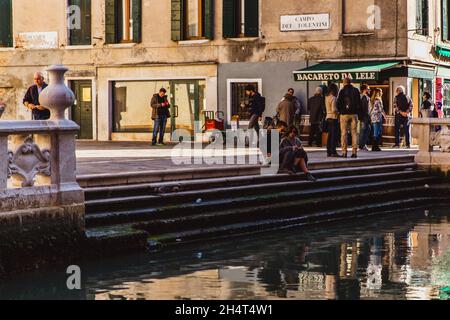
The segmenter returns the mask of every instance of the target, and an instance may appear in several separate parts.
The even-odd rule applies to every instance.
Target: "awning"
[[[320,63],[310,67],[292,72],[294,73],[295,81],[341,81],[348,77],[355,81],[379,80],[379,73],[385,70],[393,68],[401,64],[400,62],[386,61],[370,61],[368,62],[354,62],[332,63]]]

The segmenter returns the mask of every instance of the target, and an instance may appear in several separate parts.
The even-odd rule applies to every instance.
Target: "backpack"
[[[437,109],[436,111],[436,106],[434,106],[434,107],[431,114],[432,118],[439,118],[439,115]]]
[[[401,94],[396,97],[396,103],[397,107],[400,111],[405,112],[409,109],[409,105],[408,100],[405,94]]]
[[[261,114],[263,114],[265,112],[266,106],[266,98],[262,96],[261,97],[260,113]]]

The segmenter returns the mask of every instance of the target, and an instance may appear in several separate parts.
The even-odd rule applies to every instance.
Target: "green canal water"
[[[450,209],[419,210],[400,214],[347,221],[339,225],[330,225],[273,232],[245,237],[231,238],[221,241],[205,241],[201,243],[165,250],[159,253],[149,253],[81,263],[82,290],[67,290],[66,281],[68,276],[64,267],[45,272],[22,275],[2,281],[0,285],[0,299],[133,299],[350,299],[448,299],[450,295]]]

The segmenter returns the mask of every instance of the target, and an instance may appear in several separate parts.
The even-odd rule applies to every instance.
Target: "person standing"
[[[310,113],[310,127],[309,144],[310,148],[313,144],[313,141],[315,141],[318,147],[322,147],[322,133],[321,126],[323,122],[324,116],[326,112],[325,109],[325,100],[323,94],[323,89],[320,87],[316,87],[315,95],[308,100],[308,106]]]
[[[352,158],[357,158],[358,144],[357,126],[358,124],[358,115],[361,109],[361,98],[359,90],[352,85],[350,78],[345,78],[343,82],[344,86],[342,90],[340,91],[337,102],[340,115],[341,139],[341,143],[343,152],[342,157],[347,158],[347,131],[349,127],[352,138]]]
[[[382,91],[379,89],[375,89],[372,94],[372,97],[370,103],[370,109],[369,114],[373,129],[373,134],[372,151],[375,152],[383,151],[378,147],[381,145],[382,133],[383,118],[386,118],[386,114],[385,114],[383,105],[382,96]]]
[[[164,145],[164,139],[165,131],[167,124],[168,118],[170,118],[170,103],[168,102],[168,98],[166,94],[167,92],[165,88],[161,88],[159,93],[153,95],[151,102],[152,114],[152,119],[154,122],[152,145],[155,146],[158,140],[158,145]],[[159,139],[157,138],[159,133]]]
[[[360,88],[361,94],[361,111],[359,116],[360,130],[359,149],[361,150],[368,151],[367,145],[370,129],[370,125],[371,121],[369,115],[370,98],[369,95],[370,89],[368,85],[364,84]]]
[[[294,122],[295,112],[295,108],[293,96],[288,93],[289,94],[286,94],[284,98],[278,105],[276,110],[280,121],[284,122],[287,126],[288,127],[292,126]]]
[[[253,85],[247,85],[245,89],[247,97],[249,97],[248,108],[250,115],[248,130],[254,129],[259,137],[259,133],[260,129],[259,122],[263,114],[265,108],[264,103],[264,99],[259,92],[258,93]]]
[[[293,98],[293,102],[295,109],[294,121],[293,125],[297,128],[298,132],[301,132],[301,128],[302,110],[302,106],[301,102],[295,95],[295,91],[293,88],[289,88],[288,90],[288,94],[290,94]]]
[[[326,119],[328,126],[327,154],[328,157],[339,157],[336,150],[338,137],[338,120],[339,114],[337,106],[338,86],[334,83],[330,83],[327,91],[328,93],[325,99],[326,111]]]
[[[45,83],[43,74],[37,71],[34,75],[34,85],[29,87],[23,99],[23,105],[32,111],[32,120],[48,120],[50,117],[50,111],[44,107],[40,105],[39,96],[41,93],[48,85]]]
[[[427,118],[432,118],[433,116],[433,112],[435,108],[434,104],[431,98],[431,96],[429,92],[425,92],[422,97],[423,101],[420,108],[419,113],[420,117]]]
[[[396,94],[393,105],[394,109],[395,117],[395,143],[394,148],[400,148],[400,131],[403,126],[405,136],[406,144],[406,148],[410,148],[410,131],[409,133],[410,125],[409,120],[410,114],[413,109],[413,104],[411,99],[406,95],[404,86],[399,86],[396,90]]]

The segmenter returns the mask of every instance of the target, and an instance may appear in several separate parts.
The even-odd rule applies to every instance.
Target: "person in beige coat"
[[[288,127],[292,126],[294,122],[295,111],[295,106],[294,101],[292,95],[288,94],[286,94],[284,98],[278,105],[277,110],[276,110],[280,121],[286,123]]]

